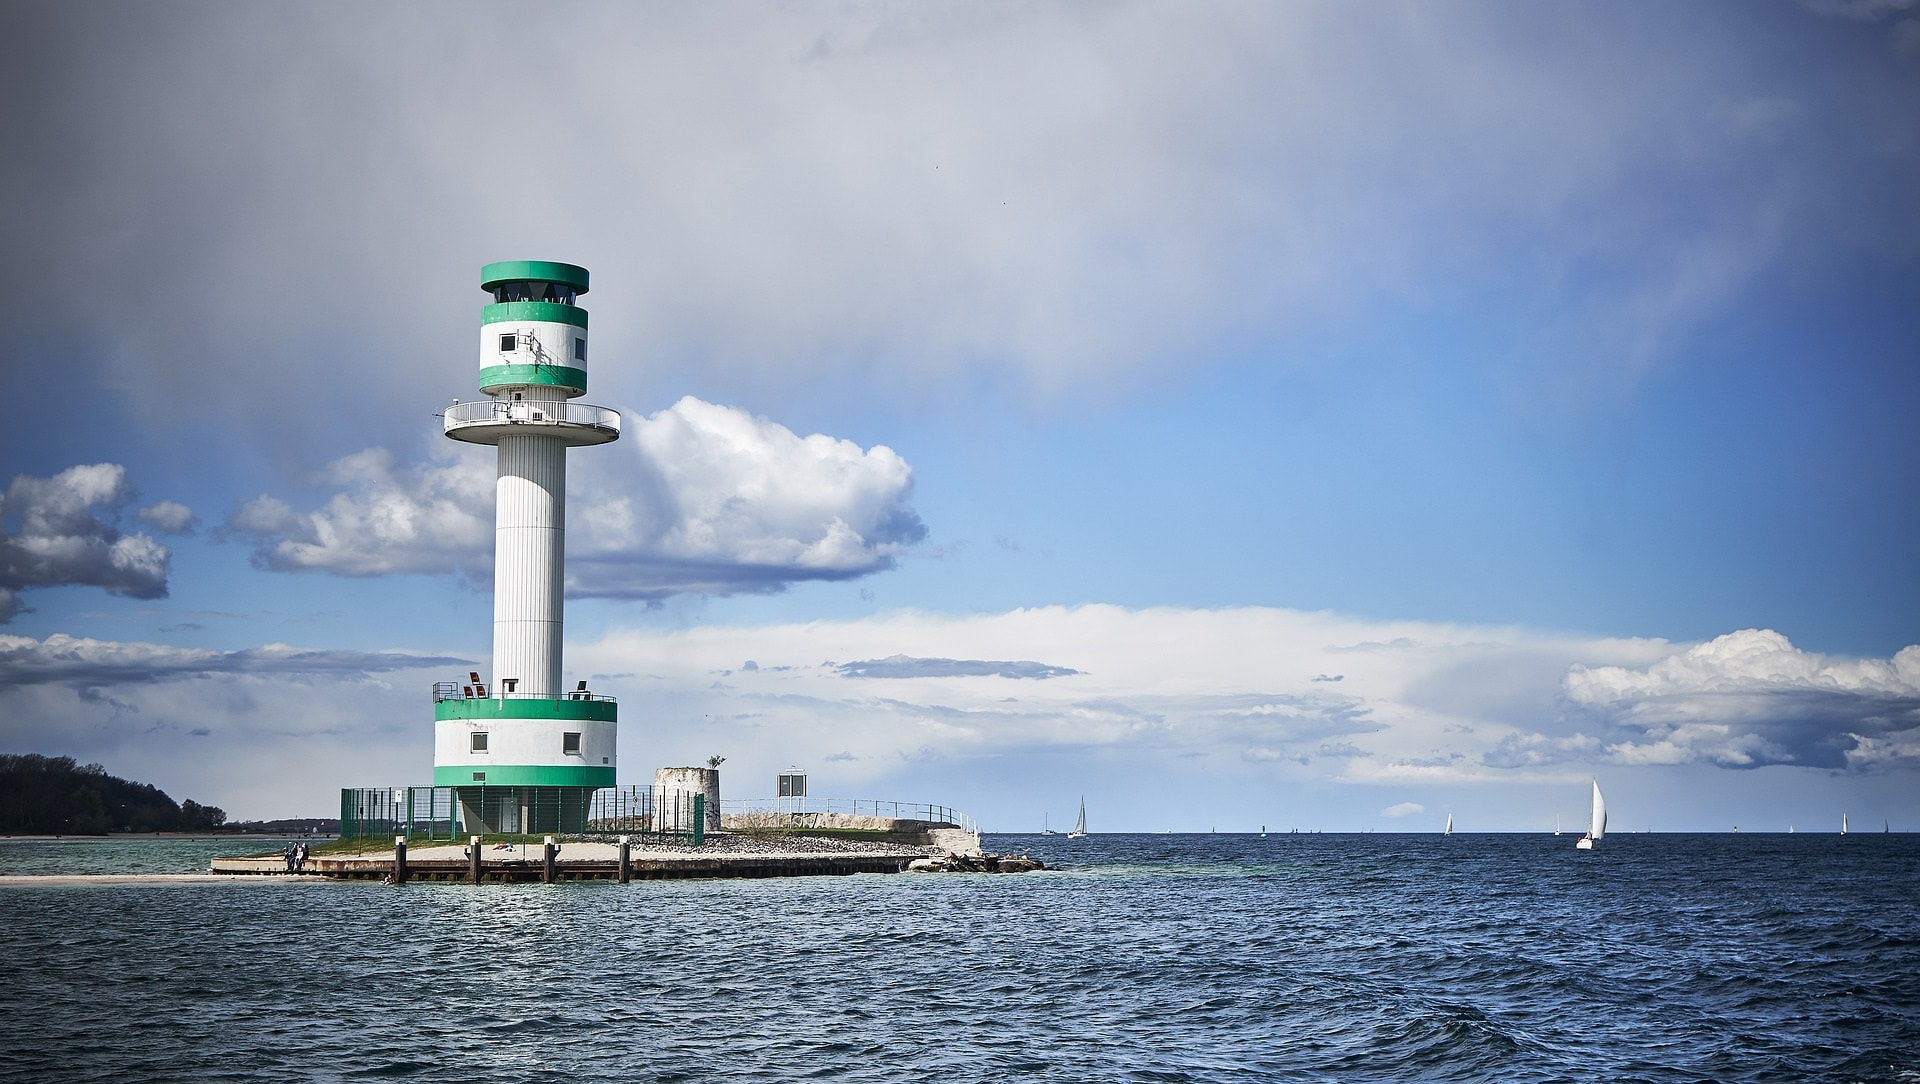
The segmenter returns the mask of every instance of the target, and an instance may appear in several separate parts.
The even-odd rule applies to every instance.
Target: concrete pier
[[[792,877],[904,872],[916,859],[979,851],[977,835],[961,832],[938,845],[853,841],[832,838],[719,836],[700,848],[661,843],[578,841],[502,845],[417,842],[404,850],[380,848],[370,840],[368,852],[352,855],[314,855],[305,862],[303,875],[338,880],[381,880],[395,873],[398,855],[402,853],[407,881],[463,881],[471,883],[660,880],[669,879]],[[287,876],[284,860],[278,855],[213,859],[211,873],[229,876]]]

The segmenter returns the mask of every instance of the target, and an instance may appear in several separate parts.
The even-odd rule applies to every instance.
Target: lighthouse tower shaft
[[[563,607],[566,485],[564,443],[548,436],[508,436],[499,442],[496,490],[496,517],[493,675],[497,678],[515,678],[515,691],[534,697],[555,697],[560,691],[563,642]]]
[[[465,822],[484,831],[578,830],[593,790],[615,784],[617,709],[611,697],[588,692],[584,680],[567,689],[562,673],[567,448],[609,444],[620,436],[620,415],[611,409],[575,402],[586,391],[588,319],[576,298],[587,291],[588,272],[572,264],[514,260],[484,267],[481,286],[494,298],[481,312],[479,400],[455,403],[443,415],[447,437],[497,448],[493,674],[436,686],[435,785],[457,787]]]

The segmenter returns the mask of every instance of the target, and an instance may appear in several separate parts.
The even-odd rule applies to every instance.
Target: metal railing
[[[564,400],[488,400],[453,403],[442,412],[444,430],[448,431],[473,425],[518,424],[541,425],[580,425],[620,432],[619,412],[610,408]]]
[[[723,816],[739,815],[788,816],[798,819],[816,815],[846,815],[921,821],[937,824],[949,824],[971,832],[979,831],[972,818],[949,806],[885,800],[794,797],[753,799],[724,800],[720,803]]]
[[[617,698],[611,695],[593,693],[581,690],[570,690],[554,694],[539,694],[501,691],[498,686],[487,689],[488,695],[478,696],[472,682],[433,682],[432,696],[435,703],[448,700],[492,699],[515,700],[563,700],[609,702],[616,702]]]
[[[426,841],[462,841],[470,835],[552,834],[577,838],[620,835],[641,835],[703,844],[709,822],[704,793],[654,786],[597,788],[474,785],[457,787],[353,788],[341,790],[341,836],[349,838],[388,838],[397,836]]]

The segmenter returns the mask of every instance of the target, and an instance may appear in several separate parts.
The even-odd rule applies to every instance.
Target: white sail
[[[1840,834],[1844,835],[1848,833],[1848,826],[1847,815],[1843,812],[1843,820]]]
[[[1576,841],[1576,849],[1589,850],[1593,849],[1596,841],[1604,837],[1607,817],[1604,801],[1596,779],[1593,784],[1589,827],[1587,833]]]
[[[1075,825],[1068,835],[1069,838],[1083,838],[1087,836],[1084,798],[1081,798],[1078,815]]]
[[[1443,831],[1443,835],[1451,836],[1453,829],[1453,817],[1450,812],[1447,817]]]

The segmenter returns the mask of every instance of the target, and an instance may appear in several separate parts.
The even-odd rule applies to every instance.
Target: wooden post
[[[551,884],[556,881],[556,863],[557,853],[556,838],[548,835],[545,839],[544,883]]]
[[[407,878],[406,851],[406,837],[398,834],[395,838],[395,845],[392,875],[395,884],[404,884]]]
[[[469,869],[471,882],[476,885],[482,882],[482,858],[481,837],[473,834],[470,838],[469,855]]]
[[[619,862],[618,875],[619,883],[626,884],[630,882],[631,874],[631,852],[630,837],[622,835],[619,839]]]

